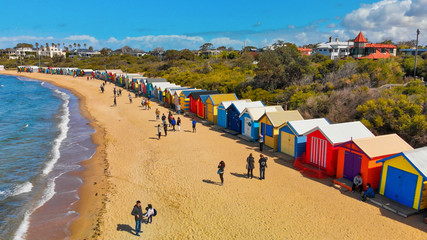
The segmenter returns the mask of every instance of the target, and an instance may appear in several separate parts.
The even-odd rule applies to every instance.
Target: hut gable
[[[327,119],[323,118],[318,118],[316,119],[309,119],[305,120],[289,121],[288,124],[291,129],[292,129],[295,134],[299,136],[303,135],[314,128],[320,126],[325,126],[330,125],[330,124]]]
[[[265,113],[265,114],[271,123],[273,127],[278,127],[282,125],[288,121],[297,120],[303,120],[303,118],[300,113],[296,110],[290,110],[292,111],[274,112],[269,112]]]
[[[260,119],[265,113],[270,112],[282,112],[284,111],[282,107],[280,106],[266,106],[262,107],[249,107],[244,110],[241,114],[240,117],[241,117],[246,113],[248,113],[252,120],[253,121],[259,121]]]
[[[242,99],[242,100],[226,101],[221,102],[220,105],[221,107],[221,104],[223,109],[227,109],[232,105],[230,104],[241,102],[250,102],[253,100],[247,99]]]
[[[213,105],[219,105],[221,102],[226,101],[238,100],[237,96],[233,93],[231,94],[217,94],[209,96]]]
[[[251,102],[247,102],[243,101],[245,102],[234,102],[232,103],[239,113],[239,114],[243,112],[247,107],[262,107],[265,105],[260,101]]]

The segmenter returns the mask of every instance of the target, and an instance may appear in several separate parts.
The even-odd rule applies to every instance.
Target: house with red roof
[[[380,59],[389,58],[392,56],[396,56],[396,50],[397,50],[396,46],[395,46],[391,44],[384,44],[368,43],[362,32],[359,32],[359,33],[354,40],[354,44],[350,51],[350,56],[357,59]]]
[[[308,48],[298,48],[298,51],[302,54],[300,55],[310,56],[312,52],[312,49]]]

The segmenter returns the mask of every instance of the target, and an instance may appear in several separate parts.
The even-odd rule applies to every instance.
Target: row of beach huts
[[[262,101],[252,101],[248,99],[238,99],[235,94],[222,94],[215,90],[206,90],[172,84],[163,78],[148,78],[138,74],[124,73],[120,70],[97,70],[70,68],[42,68],[27,66],[20,66],[21,70],[51,74],[59,74],[83,76],[90,76],[101,80],[108,81],[149,98],[154,99],[177,111],[191,113],[214,124],[229,130],[251,141],[258,141],[261,136],[263,142],[274,151],[281,152],[295,158],[295,162],[317,169],[327,176],[335,177],[334,182],[350,189],[352,180],[358,173],[362,174],[364,190],[368,182],[379,194],[418,211],[427,208],[427,147],[414,149],[396,134],[376,136],[359,121],[333,124],[324,118],[310,119],[304,119],[297,110],[286,111],[280,106],[265,106]]]

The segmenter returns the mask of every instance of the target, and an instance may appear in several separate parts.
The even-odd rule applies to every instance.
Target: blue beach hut
[[[242,126],[240,118],[240,114],[247,108],[254,107],[263,107],[264,105],[261,101],[258,101],[254,102],[235,102],[231,104],[227,111],[227,128],[228,128],[236,132],[240,133],[242,132],[241,128]]]
[[[288,121],[286,125],[279,129],[279,138],[278,151],[286,154],[296,158],[302,155],[306,150],[307,136],[304,136],[304,134],[316,127],[329,125],[330,124],[328,120],[324,118],[319,118],[315,119],[301,120],[292,121]]]
[[[251,107],[247,108],[241,113],[239,117],[242,123],[241,129],[241,133],[245,136],[246,136],[255,141],[259,139],[259,121],[262,116],[267,112],[279,112],[284,111],[282,107],[280,106],[265,106],[263,107]]]
[[[242,100],[228,101],[224,101],[220,103],[217,109],[217,125],[218,125],[225,128],[227,127],[227,111],[231,104],[235,102],[251,102],[251,100],[249,99],[244,99]]]

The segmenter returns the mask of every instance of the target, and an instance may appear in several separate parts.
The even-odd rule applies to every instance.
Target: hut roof
[[[210,97],[208,96],[212,96],[208,94],[206,95],[200,95],[199,97],[200,99],[203,103],[204,105],[206,102],[206,100]]]
[[[229,94],[219,94],[211,95],[210,98],[212,101],[213,105],[218,105],[222,102],[225,101],[238,100],[237,96],[233,93]]]
[[[328,140],[332,144],[343,143],[349,141],[353,139],[365,138],[370,137],[374,137],[374,134],[367,129],[359,120],[354,122],[349,122],[316,127],[310,131],[307,132],[303,135],[307,135],[317,130],[321,131],[322,133]]]
[[[315,119],[300,120],[294,121],[289,121],[288,124],[297,135],[303,135],[314,128],[319,126],[323,126],[330,125],[330,124],[326,118],[317,118]]]
[[[296,120],[303,120],[303,118],[300,113],[296,110],[292,110],[290,111],[268,112],[265,113],[265,114],[270,121],[272,123],[273,127],[279,127],[285,123],[289,121]]]
[[[241,113],[239,117],[240,117],[245,113],[247,112],[250,116],[253,121],[259,121],[259,120],[265,113],[270,112],[282,112],[284,111],[282,107],[280,106],[266,106],[262,107],[251,107],[247,108]]]
[[[162,82],[167,82],[167,80],[163,78],[148,78],[145,80],[147,83]]]
[[[253,100],[247,99],[243,99],[241,100],[225,101],[221,102],[220,105],[221,105],[225,108],[223,109],[228,109],[231,105],[232,103],[243,102],[250,102]]]
[[[118,74],[123,74],[123,71],[120,69],[107,69],[104,71],[109,73],[110,72]],[[98,70],[101,71],[103,70]]]
[[[219,93],[218,92],[217,90],[213,90],[209,91],[203,90],[205,91],[201,91],[193,92],[190,94],[188,95],[190,96],[194,99],[198,99],[200,95],[215,94]]]
[[[184,95],[186,98],[189,97],[190,94],[194,92],[200,92],[205,91],[207,90],[197,89],[192,90],[194,89],[190,90],[184,90],[180,93],[184,94]]]
[[[245,102],[234,102],[232,103],[239,112],[239,114],[243,112],[247,107],[262,107],[265,105],[261,102],[263,101],[247,102],[243,101]]]
[[[406,142],[396,134],[388,134],[390,135],[374,136],[376,137],[364,138],[354,139],[353,141],[368,157],[371,158],[398,153],[414,149]]]

